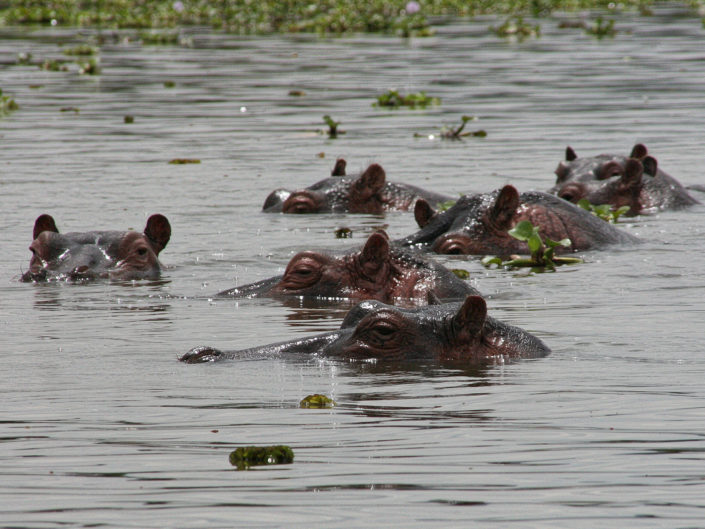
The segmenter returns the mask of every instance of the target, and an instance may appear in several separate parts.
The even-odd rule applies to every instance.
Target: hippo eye
[[[381,341],[385,341],[394,335],[397,331],[397,327],[386,322],[377,322],[369,329],[373,336]]]
[[[141,247],[137,250],[138,255],[143,256],[145,256],[148,252],[147,248]]]
[[[623,168],[618,162],[612,161],[607,163],[599,170],[597,176],[596,174],[598,180],[603,180],[608,179],[615,176],[621,176],[623,173]]]
[[[561,198],[567,201],[572,202],[574,197],[571,193],[562,193],[558,196]]]

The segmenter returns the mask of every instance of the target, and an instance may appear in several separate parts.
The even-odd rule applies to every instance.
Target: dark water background
[[[542,276],[485,269],[474,259],[441,258],[449,266],[469,270],[474,285],[487,295],[491,315],[534,332],[554,350],[546,359],[467,369],[434,364],[392,369],[302,358],[246,360],[216,365],[181,365],[175,358],[197,344],[237,349],[336,328],[346,306],[265,300],[210,300],[217,291],[280,273],[290,257],[300,249],[350,246],[382,226],[395,238],[415,230],[411,214],[290,216],[260,214],[265,195],[276,186],[302,187],[328,175],[336,157],[345,156],[351,173],[379,161],[390,178],[449,193],[488,191],[512,182],[521,191],[551,187],[554,169],[569,143],[580,154],[627,153],[635,142],[645,142],[661,167],[687,184],[705,184],[705,33],[698,19],[664,8],[653,16],[619,15],[616,39],[595,40],[578,29],[558,29],[558,19],[542,20],[542,37],[520,43],[503,41],[486,31],[495,18],[439,27],[435,38],[406,40],[377,36],[325,39],[310,36],[245,38],[193,31],[193,47],[154,47],[116,40],[100,48],[100,77],[15,65],[18,52],[30,52],[35,60],[63,57],[61,48],[84,41],[80,33],[59,29],[3,30],[0,40],[0,87],[22,107],[0,121],[0,340],[4,366],[0,372],[0,524],[4,527],[398,527],[705,528],[704,207],[629,220],[620,226],[647,241],[642,247],[584,253],[585,264]],[[51,212],[62,231],[141,228],[150,214],[160,211],[172,221],[173,238],[160,257],[169,268],[159,282],[32,285],[16,281],[27,266],[34,218]],[[296,455],[295,464],[237,472],[228,464],[228,452],[243,444],[290,444]],[[441,97],[442,105],[422,110],[383,110],[370,106],[377,96],[391,88]],[[459,123],[462,114],[478,116],[467,128],[487,130],[487,137],[454,142],[416,138]],[[331,395],[341,406],[332,410],[298,410],[298,400],[315,392]],[[316,133],[328,113],[348,132],[335,141]],[[353,229],[353,240],[336,240],[332,232],[341,226]],[[200,165],[169,165],[176,158],[200,158]]]

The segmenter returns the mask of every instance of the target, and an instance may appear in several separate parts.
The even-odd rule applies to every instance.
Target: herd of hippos
[[[490,193],[464,195],[442,212],[433,208],[454,198],[409,185],[387,181],[383,167],[374,163],[358,176],[346,176],[346,161],[338,159],[330,176],[300,191],[275,190],[265,199],[264,213],[378,213],[413,210],[420,231],[393,242],[383,230],[371,234],[362,248],[340,254],[320,251],[301,251],[290,260],[283,275],[218,293],[221,298],[301,296],[355,300],[358,304],[348,312],[338,330],[310,337],[237,351],[224,351],[204,346],[191,349],[179,359],[190,364],[267,353],[309,353],[324,357],[389,360],[439,359],[478,362],[499,358],[533,358],[547,355],[551,350],[540,340],[526,331],[488,316],[486,303],[480,292],[430,257],[426,253],[505,256],[526,252],[526,245],[507,233],[518,223],[525,220],[540,228],[541,235],[556,241],[568,238],[571,244],[556,251],[575,252],[619,244],[638,244],[639,239],[575,205],[582,198],[593,204],[609,204],[615,209],[627,206],[630,217],[699,204],[679,182],[661,170],[644,145],[636,144],[628,156],[606,154],[579,158],[570,146],[556,170],[556,184],[547,192],[518,192],[511,184]],[[60,233],[52,216],[43,214],[35,222],[29,269],[22,276],[23,281],[81,280],[99,278],[130,279],[152,279],[159,276],[161,268],[158,256],[170,240],[171,228],[166,216],[155,214],[149,218],[143,233],[132,231],[99,231]],[[415,308],[394,307],[397,300],[414,300]]]

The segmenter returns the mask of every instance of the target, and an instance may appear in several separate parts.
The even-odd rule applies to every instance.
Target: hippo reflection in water
[[[440,360],[476,362],[489,361],[496,357],[509,358],[532,358],[546,356],[551,351],[541,340],[521,329],[501,322],[487,315],[486,302],[481,296],[470,295],[464,301],[405,309],[374,301],[364,301],[349,311],[338,330],[311,337],[236,351],[223,351],[207,346],[195,347],[180,358],[182,362],[197,363],[266,355],[298,353],[355,360],[376,359],[380,361]]]
[[[218,297],[308,296],[323,298],[344,298],[356,300],[373,299],[389,303],[402,299],[426,300],[429,294],[442,301],[447,301],[463,299],[469,294],[479,294],[479,292],[442,265],[405,249],[391,246],[387,235],[383,230],[370,235],[362,249],[339,255],[318,251],[305,251],[297,254],[290,261],[283,275],[274,277],[221,292]]]
[[[33,234],[34,239],[29,248],[32,253],[29,268],[22,276],[21,281],[45,281],[61,279],[76,280],[104,278],[130,280],[135,279],[153,279],[159,276],[161,267],[157,256],[168,243],[171,233],[171,228],[167,218],[159,214],[152,215],[148,220],[143,233],[132,231],[97,231],[60,233],[53,218],[47,213],[36,218]]]
[[[425,202],[419,199],[415,208],[415,216],[421,230],[399,241],[401,245],[428,248],[439,254],[504,255],[527,253],[526,244],[511,236],[508,231],[521,221],[525,220],[540,228],[540,235],[556,241],[569,237],[571,244],[568,248],[558,247],[556,252],[571,252],[596,248],[618,243],[629,244],[640,242],[637,238],[600,219],[583,209],[549,194],[540,192],[527,192],[519,194],[513,186],[508,185],[491,193],[463,196],[449,209],[438,214]]]
[[[342,159],[338,159],[330,177],[322,180],[304,189],[292,192],[285,189],[276,189],[266,199],[262,209],[268,213],[278,212],[285,213],[357,213],[380,214],[386,211],[405,211],[411,209],[418,198],[423,198],[433,205],[445,202],[451,197],[406,184],[390,182],[386,181],[386,173],[379,164],[373,164],[360,174],[351,178],[345,175],[346,162]]]
[[[605,154],[592,157],[579,157],[571,147],[567,147],[564,161],[560,162],[556,170],[556,184],[549,192],[571,202],[575,203],[584,198],[594,205],[610,204],[616,209],[622,206],[629,206],[628,215],[651,213],[661,210],[671,210],[682,209],[699,203],[677,180],[660,169],[656,159],[648,155],[648,149],[642,144],[635,144],[629,156]]]

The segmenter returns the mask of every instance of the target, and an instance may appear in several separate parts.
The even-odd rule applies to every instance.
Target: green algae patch
[[[440,98],[429,96],[423,91],[415,93],[402,94],[396,90],[390,90],[385,93],[377,97],[377,101],[371,106],[394,108],[406,107],[411,108],[424,108],[431,105],[439,105],[441,101]]]
[[[466,270],[462,269],[451,269],[451,272],[459,278],[465,280],[471,279],[470,278],[470,272]]]
[[[0,117],[5,116],[9,114],[14,111],[19,109],[19,105],[9,96],[3,95],[2,89],[0,89]]]
[[[181,158],[176,158],[171,160],[167,163],[172,164],[178,165],[187,164],[200,164],[201,160],[199,159]]]
[[[315,408],[319,409],[324,408],[331,408],[337,406],[337,403],[332,399],[324,395],[320,394],[313,394],[309,395],[300,401],[299,406],[301,408]]]
[[[230,464],[240,470],[246,470],[253,466],[281,464],[289,464],[293,462],[294,458],[294,453],[290,447],[285,445],[275,445],[271,446],[250,446],[240,447],[230,453],[229,458]]]

